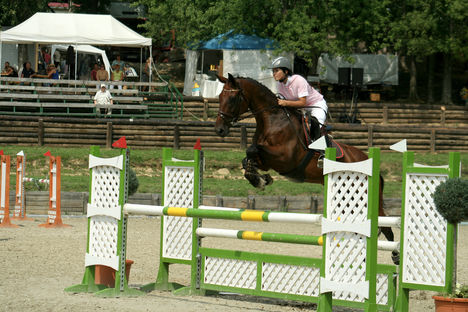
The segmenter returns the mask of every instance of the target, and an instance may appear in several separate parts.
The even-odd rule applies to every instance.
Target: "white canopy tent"
[[[115,46],[138,47],[142,48],[149,47],[149,53],[151,58],[151,38],[144,37],[129,28],[110,15],[86,14],[62,13],[36,13],[26,21],[6,31],[0,33],[0,46],[3,44],[60,44],[73,45],[76,51],[78,45],[100,45]],[[0,64],[2,62],[0,53]]]
[[[100,55],[103,61],[105,68],[108,73],[110,78],[111,70],[111,65],[108,59],[105,51],[103,50],[90,45],[78,45],[76,49],[78,53],[87,54]],[[68,47],[67,45],[52,45],[51,55],[54,55],[55,50],[63,51],[67,51]]]

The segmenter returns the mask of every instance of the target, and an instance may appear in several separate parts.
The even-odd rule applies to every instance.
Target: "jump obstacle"
[[[24,182],[32,182],[49,184],[49,200],[48,217],[46,223],[38,225],[42,227],[60,227],[69,225],[63,224],[61,216],[61,156],[52,156],[49,152],[44,155],[49,157],[49,179],[41,179],[25,177],[26,157],[22,151],[17,154],[16,165],[16,183],[15,206],[11,219],[27,220],[25,202],[25,191]],[[9,185],[10,163],[10,156],[2,156],[0,195],[0,221],[5,227],[10,224],[9,211]],[[2,216],[9,216],[2,221]]]
[[[143,291],[156,290],[173,290],[179,294],[203,294],[208,291],[223,291],[318,303],[318,311],[331,311],[332,304],[361,308],[367,311],[408,311],[410,289],[447,291],[451,288],[452,272],[454,226],[446,222],[436,211],[431,196],[436,186],[446,179],[460,176],[460,153],[450,153],[448,166],[432,167],[415,164],[413,152],[404,152],[402,212],[401,218],[377,216],[378,202],[380,151],[374,147],[369,149],[369,160],[352,164],[335,163],[335,149],[327,149],[324,164],[324,216],[281,212],[275,212],[204,206],[200,205],[202,178],[202,153],[194,149],[194,159],[190,161],[173,159],[171,149],[163,149],[163,206],[138,205],[126,203],[127,172],[129,150],[123,149],[120,156],[112,158],[99,158],[99,149],[93,148],[90,156],[91,192],[88,207],[88,242],[85,258],[85,272],[82,283],[65,289],[71,292],[94,292],[99,296],[135,296],[143,293],[128,286],[125,275],[127,216],[131,214],[162,215],[159,271],[155,282],[142,287]],[[202,246],[202,238],[207,236],[323,245],[323,259],[206,248]],[[202,218],[265,222],[322,223],[322,237],[279,234],[202,228],[201,224]],[[401,223],[400,243],[381,244],[385,250],[399,249],[401,257],[399,266],[377,264],[378,226],[397,226]],[[188,264],[191,269],[191,284],[186,287],[169,282],[169,264]],[[105,265],[117,270],[114,289],[94,283],[95,265]]]

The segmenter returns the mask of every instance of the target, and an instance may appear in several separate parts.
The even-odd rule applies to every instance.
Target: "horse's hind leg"
[[[383,234],[388,241],[394,241],[394,234],[391,227],[383,227],[381,228],[380,229]],[[392,261],[393,261],[395,265],[399,265],[400,261],[400,255],[399,251],[394,251],[396,250],[392,251]]]

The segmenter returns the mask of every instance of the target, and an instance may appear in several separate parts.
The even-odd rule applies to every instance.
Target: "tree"
[[[26,20],[37,12],[43,12],[48,11],[47,0],[19,0],[15,1],[5,0],[0,0],[0,25],[5,26],[15,26],[21,23]]]
[[[108,14],[111,1],[112,0],[74,0],[73,3],[78,4],[79,4],[79,6],[74,8],[72,12],[79,13],[86,13],[93,14],[104,13]]]
[[[334,0],[324,1],[290,0],[266,0],[262,1],[234,0],[200,1],[194,2],[187,0],[158,1],[146,0],[140,0],[135,3],[146,5],[148,9],[148,21],[144,24],[147,34],[158,40],[162,40],[170,30],[176,29],[178,45],[186,46],[208,39],[231,30],[238,33],[253,34],[274,39],[279,43],[279,50],[293,52],[309,61],[313,61],[320,53],[325,52],[337,54],[347,54],[352,53],[358,42],[364,42],[368,51],[374,52],[386,45],[385,27],[388,17],[386,6],[389,0],[380,1],[374,0],[370,1]]]
[[[451,72],[453,55],[458,55],[466,58],[468,54],[466,54],[466,43],[468,40],[468,34],[465,29],[468,19],[468,3],[463,0],[404,0],[406,1],[396,2],[391,8],[393,22],[391,24],[390,37],[396,48],[402,55],[406,55],[410,57],[412,65],[410,88],[410,98],[417,99],[415,62],[424,60],[427,57],[432,57],[437,53],[442,53],[444,57],[443,72],[443,83],[442,102],[448,104],[452,103],[451,94]],[[430,87],[432,77],[430,73],[428,84]]]

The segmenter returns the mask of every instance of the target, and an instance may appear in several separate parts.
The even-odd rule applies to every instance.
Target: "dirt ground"
[[[73,226],[71,228],[49,229],[39,228],[38,224],[45,222],[45,217],[34,217],[32,221],[15,222],[22,227],[15,229],[0,228],[0,311],[167,311],[303,311],[315,311],[315,305],[306,303],[277,300],[230,294],[206,297],[196,296],[179,297],[167,292],[154,291],[137,298],[119,298],[105,299],[96,297],[91,294],[72,294],[64,292],[64,288],[81,282],[83,276],[87,225],[85,217],[65,217],[64,222]],[[155,281],[158,267],[159,251],[159,218],[134,217],[129,219],[128,234],[128,258],[135,261],[131,271],[129,285],[134,288]],[[313,246],[209,238],[204,240],[203,246],[281,254],[321,257],[321,249]],[[314,235],[319,234],[319,227],[272,223],[242,223],[234,221],[204,220],[204,226],[211,227],[272,232],[300,233]],[[411,295],[410,311],[415,312],[435,311],[431,292],[414,291]],[[458,256],[458,281],[468,283],[468,248],[463,248],[460,244]],[[171,265],[170,280],[189,285],[189,267],[182,265]],[[461,226],[459,243],[467,245],[468,226]],[[380,263],[391,263],[389,252],[382,252],[379,256]],[[335,311],[355,311],[338,307]]]

